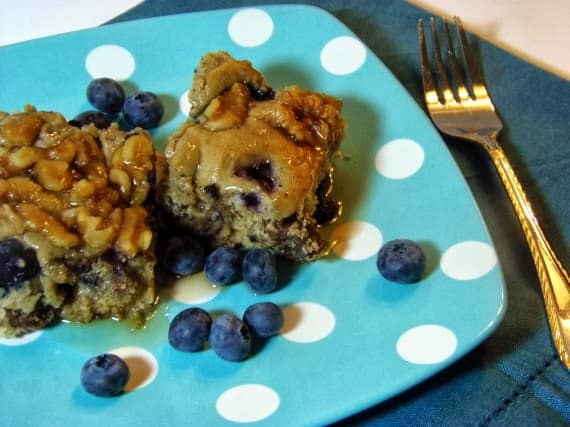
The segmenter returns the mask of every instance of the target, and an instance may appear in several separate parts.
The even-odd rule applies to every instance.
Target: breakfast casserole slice
[[[326,245],[319,233],[323,206],[331,206],[330,193],[332,161],[343,137],[345,123],[341,113],[341,101],[331,96],[291,86],[275,91],[266,83],[262,74],[251,66],[249,61],[235,59],[225,52],[211,52],[204,56],[196,70],[189,93],[190,117],[170,138],[165,153],[169,172],[159,191],[160,201],[174,221],[218,246],[267,248],[285,257],[302,262],[314,260],[324,253]]]
[[[90,124],[79,128],[70,125],[60,113],[39,111],[27,105],[25,111],[12,114],[0,113],[0,336],[17,336],[49,325],[61,319],[76,322],[89,322],[100,317],[142,321],[155,304],[154,270],[155,262],[153,220],[146,203],[153,191],[155,176],[153,143],[148,133],[140,128],[124,133],[115,123],[103,131]]]

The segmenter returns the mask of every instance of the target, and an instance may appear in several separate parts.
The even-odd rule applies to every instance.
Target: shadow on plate
[[[314,82],[310,75],[301,69],[290,65],[289,63],[273,63],[273,64],[263,69],[263,73],[268,83],[275,89],[279,89],[289,85],[296,85],[305,89],[314,89]]]
[[[338,95],[343,102],[343,110],[347,123],[344,141],[340,149],[343,157],[335,161],[333,198],[343,202],[343,212],[339,220],[354,219],[360,205],[366,200],[372,190],[370,185],[374,170],[374,158],[381,129],[380,119],[372,107],[362,100],[348,95]]]

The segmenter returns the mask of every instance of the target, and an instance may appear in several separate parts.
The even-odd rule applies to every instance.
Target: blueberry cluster
[[[242,278],[255,293],[261,294],[270,293],[276,289],[278,276],[276,258],[269,250],[256,248],[244,251],[226,247],[219,247],[208,254],[203,243],[198,239],[189,235],[176,235],[169,238],[164,246],[160,260],[161,267],[167,272],[176,276],[186,276],[204,270],[205,275],[212,284],[219,286],[226,286],[237,282]]]
[[[92,123],[99,129],[107,128],[120,112],[128,126],[150,129],[158,125],[164,114],[164,106],[160,98],[153,92],[137,91],[127,96],[120,83],[110,78],[103,77],[92,80],[87,87],[86,94],[88,101],[96,110],[85,111],[79,114],[73,119],[68,122],[72,125],[79,127]]]
[[[233,314],[229,313],[224,313],[218,316],[213,320],[208,312],[198,307],[188,308],[178,313],[170,324],[168,337],[170,345],[175,349],[186,352],[194,352],[202,350],[208,341],[211,347],[218,356],[225,360],[232,361],[241,361],[246,359],[251,353],[255,340],[264,340],[278,334],[284,323],[284,316],[279,306],[270,302],[264,302],[251,305],[246,309],[241,319]]]
[[[217,355],[224,360],[233,361],[244,361],[251,353],[256,344],[278,334],[284,323],[283,312],[279,306],[271,302],[262,302],[250,305],[245,311],[242,319],[230,313],[224,313],[218,316],[214,320],[206,310],[196,307],[187,308],[178,313],[172,321],[169,328],[168,339],[171,346],[179,351],[188,352],[196,352],[202,350],[207,342]],[[101,397],[111,397],[121,395],[130,377],[130,370],[126,363],[120,356],[109,353],[104,353],[90,358],[83,365],[80,374],[80,383],[88,393]]]

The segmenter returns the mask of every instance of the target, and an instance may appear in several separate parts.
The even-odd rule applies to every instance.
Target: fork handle
[[[519,220],[535,264],[543,295],[545,307],[553,341],[561,359],[567,369],[570,369],[570,277],[555,254],[541,228],[526,195],[505,154],[495,141],[485,146],[494,163]]]

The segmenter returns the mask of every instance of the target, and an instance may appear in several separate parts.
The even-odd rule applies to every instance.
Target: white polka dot
[[[366,48],[358,39],[348,36],[341,36],[333,39],[326,43],[321,51],[320,58],[321,63],[324,69],[329,72],[336,75],[346,75],[354,72],[360,68],[364,63],[366,58]]]
[[[85,65],[88,72],[93,78],[97,78],[106,77],[121,81],[127,80],[133,73],[135,69],[135,60],[133,56],[128,50],[121,46],[117,45],[102,45],[90,51],[86,58]]]
[[[253,47],[258,46],[264,43],[271,37],[274,26],[271,16],[262,10],[254,8],[248,8],[235,13],[230,20],[228,26],[228,33],[232,40],[237,44],[244,47]]]
[[[383,238],[379,229],[375,226],[365,222],[356,221],[354,222],[349,222],[338,225],[333,231],[331,235],[331,239],[334,243],[333,250],[335,254],[342,258],[353,261],[362,260],[370,257],[376,254],[379,250],[382,244]]]
[[[441,362],[447,359],[455,352],[457,345],[457,340],[455,334],[447,328],[439,325],[432,325],[428,324],[415,327],[404,332],[400,337],[397,342],[396,348],[399,355],[405,360],[411,363],[418,364],[433,364]]]
[[[465,241],[454,245],[447,249],[443,254],[440,261],[441,270],[448,276],[454,279],[461,280],[472,280],[483,276],[489,272],[497,263],[497,256],[493,247],[486,243],[478,241]]]
[[[328,336],[334,330],[336,322],[335,316],[329,309],[322,305],[311,302],[301,302],[286,306],[283,310],[284,320],[284,324],[281,330],[281,335],[288,340],[299,343],[309,343],[321,340]]]
[[[190,108],[191,108],[188,96],[188,91],[186,91],[180,96],[179,101],[179,108],[182,113],[186,116],[189,116]]]
[[[130,375],[127,383],[124,389],[126,392],[145,387],[151,383],[155,378],[158,372],[158,361],[151,353],[146,350],[139,347],[129,346],[125,346],[110,351],[110,353],[115,354],[123,359],[128,366]]]
[[[259,421],[271,416],[278,408],[280,404],[280,399],[278,394],[272,389],[266,386],[258,384],[244,384],[229,389],[220,395],[216,402],[216,410],[222,417],[232,422],[247,423]]]
[[[28,344],[36,340],[43,334],[43,330],[38,330],[33,332],[32,332],[19,337],[11,338],[4,338],[0,337],[0,345],[9,346],[19,346]]]
[[[417,142],[407,139],[396,139],[385,144],[378,152],[375,159],[375,165],[378,172],[387,178],[396,179],[401,179],[406,178],[416,173],[421,167],[424,161],[424,150]]]
[[[173,298],[186,304],[203,304],[215,298],[221,291],[223,287],[212,285],[205,276],[203,272],[201,272],[178,279],[174,284],[170,291]]]

